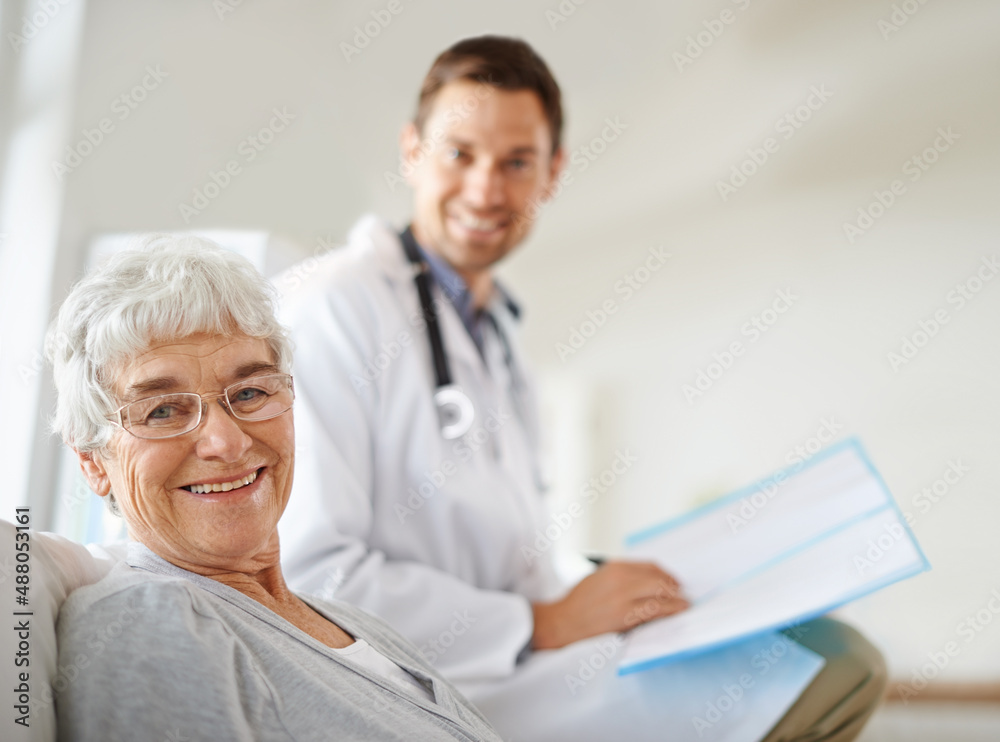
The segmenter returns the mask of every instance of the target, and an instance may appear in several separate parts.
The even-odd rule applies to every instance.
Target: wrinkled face
[[[265,421],[241,421],[231,416],[222,397],[209,399],[200,426],[177,437],[154,440],[140,439],[119,428],[105,453],[80,454],[82,468],[95,492],[103,496],[113,491],[132,537],[175,565],[203,573],[214,570],[252,571],[277,555],[277,522],[288,500],[292,482],[294,455],[293,417],[291,411]],[[135,358],[117,375],[114,390],[120,405],[161,394],[187,391],[210,396],[243,379],[279,371],[266,341],[241,335],[227,337],[199,334],[156,344]],[[229,491],[213,491],[225,483],[234,485]]]
[[[413,228],[417,240],[426,248],[440,254],[466,280],[488,268],[524,240],[562,165],[562,151],[552,155],[552,137],[538,94],[528,90],[508,91],[471,81],[461,80],[448,83],[439,91],[421,136],[412,125],[405,127],[400,141],[414,194]]]

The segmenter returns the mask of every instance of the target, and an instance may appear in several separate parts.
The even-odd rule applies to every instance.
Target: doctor
[[[411,224],[400,231],[371,216],[355,225],[347,246],[279,277],[284,319],[293,332],[298,403],[296,493],[280,524],[285,569],[293,586],[350,601],[388,620],[471,698],[508,739],[763,739],[853,740],[878,702],[885,680],[881,657],[859,634],[826,618],[800,626],[795,641],[774,633],[705,657],[621,678],[614,676],[620,632],[688,606],[672,576],[650,563],[609,562],[572,586],[559,581],[549,553],[533,549],[538,530],[547,524],[536,457],[537,439],[534,391],[515,337],[520,308],[494,279],[491,267],[527,238],[538,203],[550,195],[564,164],[560,90],[546,65],[526,43],[498,36],[462,40],[439,56],[423,82],[414,120],[401,131],[402,173],[415,192]],[[761,672],[761,654],[780,645],[782,659]],[[733,686],[748,674],[752,682],[734,699]]]

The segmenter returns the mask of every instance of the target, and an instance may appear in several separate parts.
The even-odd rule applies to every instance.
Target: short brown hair
[[[462,40],[440,54],[431,67],[422,84],[413,123],[421,134],[436,97],[445,85],[459,79],[478,81],[507,91],[530,90],[538,95],[547,119],[552,137],[552,153],[556,152],[561,144],[563,119],[560,89],[544,60],[524,41],[516,38],[487,35]]]

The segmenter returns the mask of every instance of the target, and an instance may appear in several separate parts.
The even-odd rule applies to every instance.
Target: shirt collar
[[[449,300],[456,304],[460,302],[464,304],[471,301],[471,293],[463,278],[442,258],[436,254],[423,248],[418,242],[417,244],[421,255],[428,264],[434,281],[440,286]]]
[[[475,314],[471,292],[463,278],[456,272],[446,260],[416,243],[421,255],[428,264],[433,278],[464,319]],[[495,291],[508,310],[515,319],[520,319],[521,309],[517,302],[513,299],[504,287],[494,280],[493,285]]]

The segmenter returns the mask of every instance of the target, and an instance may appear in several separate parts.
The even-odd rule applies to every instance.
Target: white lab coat
[[[502,734],[515,733],[518,739],[605,739],[688,739],[692,717],[734,680],[771,635],[723,653],[626,678],[615,678],[613,657],[591,661],[610,652],[607,635],[555,651],[522,656],[532,634],[531,601],[554,599],[568,588],[557,579],[549,551],[539,556],[531,548],[547,517],[539,487],[535,406],[528,374],[517,347],[515,321],[499,296],[490,309],[509,338],[515,371],[510,373],[499,338],[487,327],[482,356],[450,303],[433,287],[453,379],[472,399],[477,417],[464,438],[448,442],[441,435],[432,396],[435,384],[431,355],[413,275],[394,229],[368,216],[352,230],[347,246],[301,264],[274,280],[282,296],[282,319],[291,329],[295,347],[296,468],[292,497],[279,525],[284,569],[293,587],[346,600],[381,616],[417,645],[439,669],[487,713]],[[757,740],[779,718],[823,663],[798,645],[756,686],[770,685],[754,703],[743,702],[693,739]],[[583,687],[568,678],[586,679]]]

